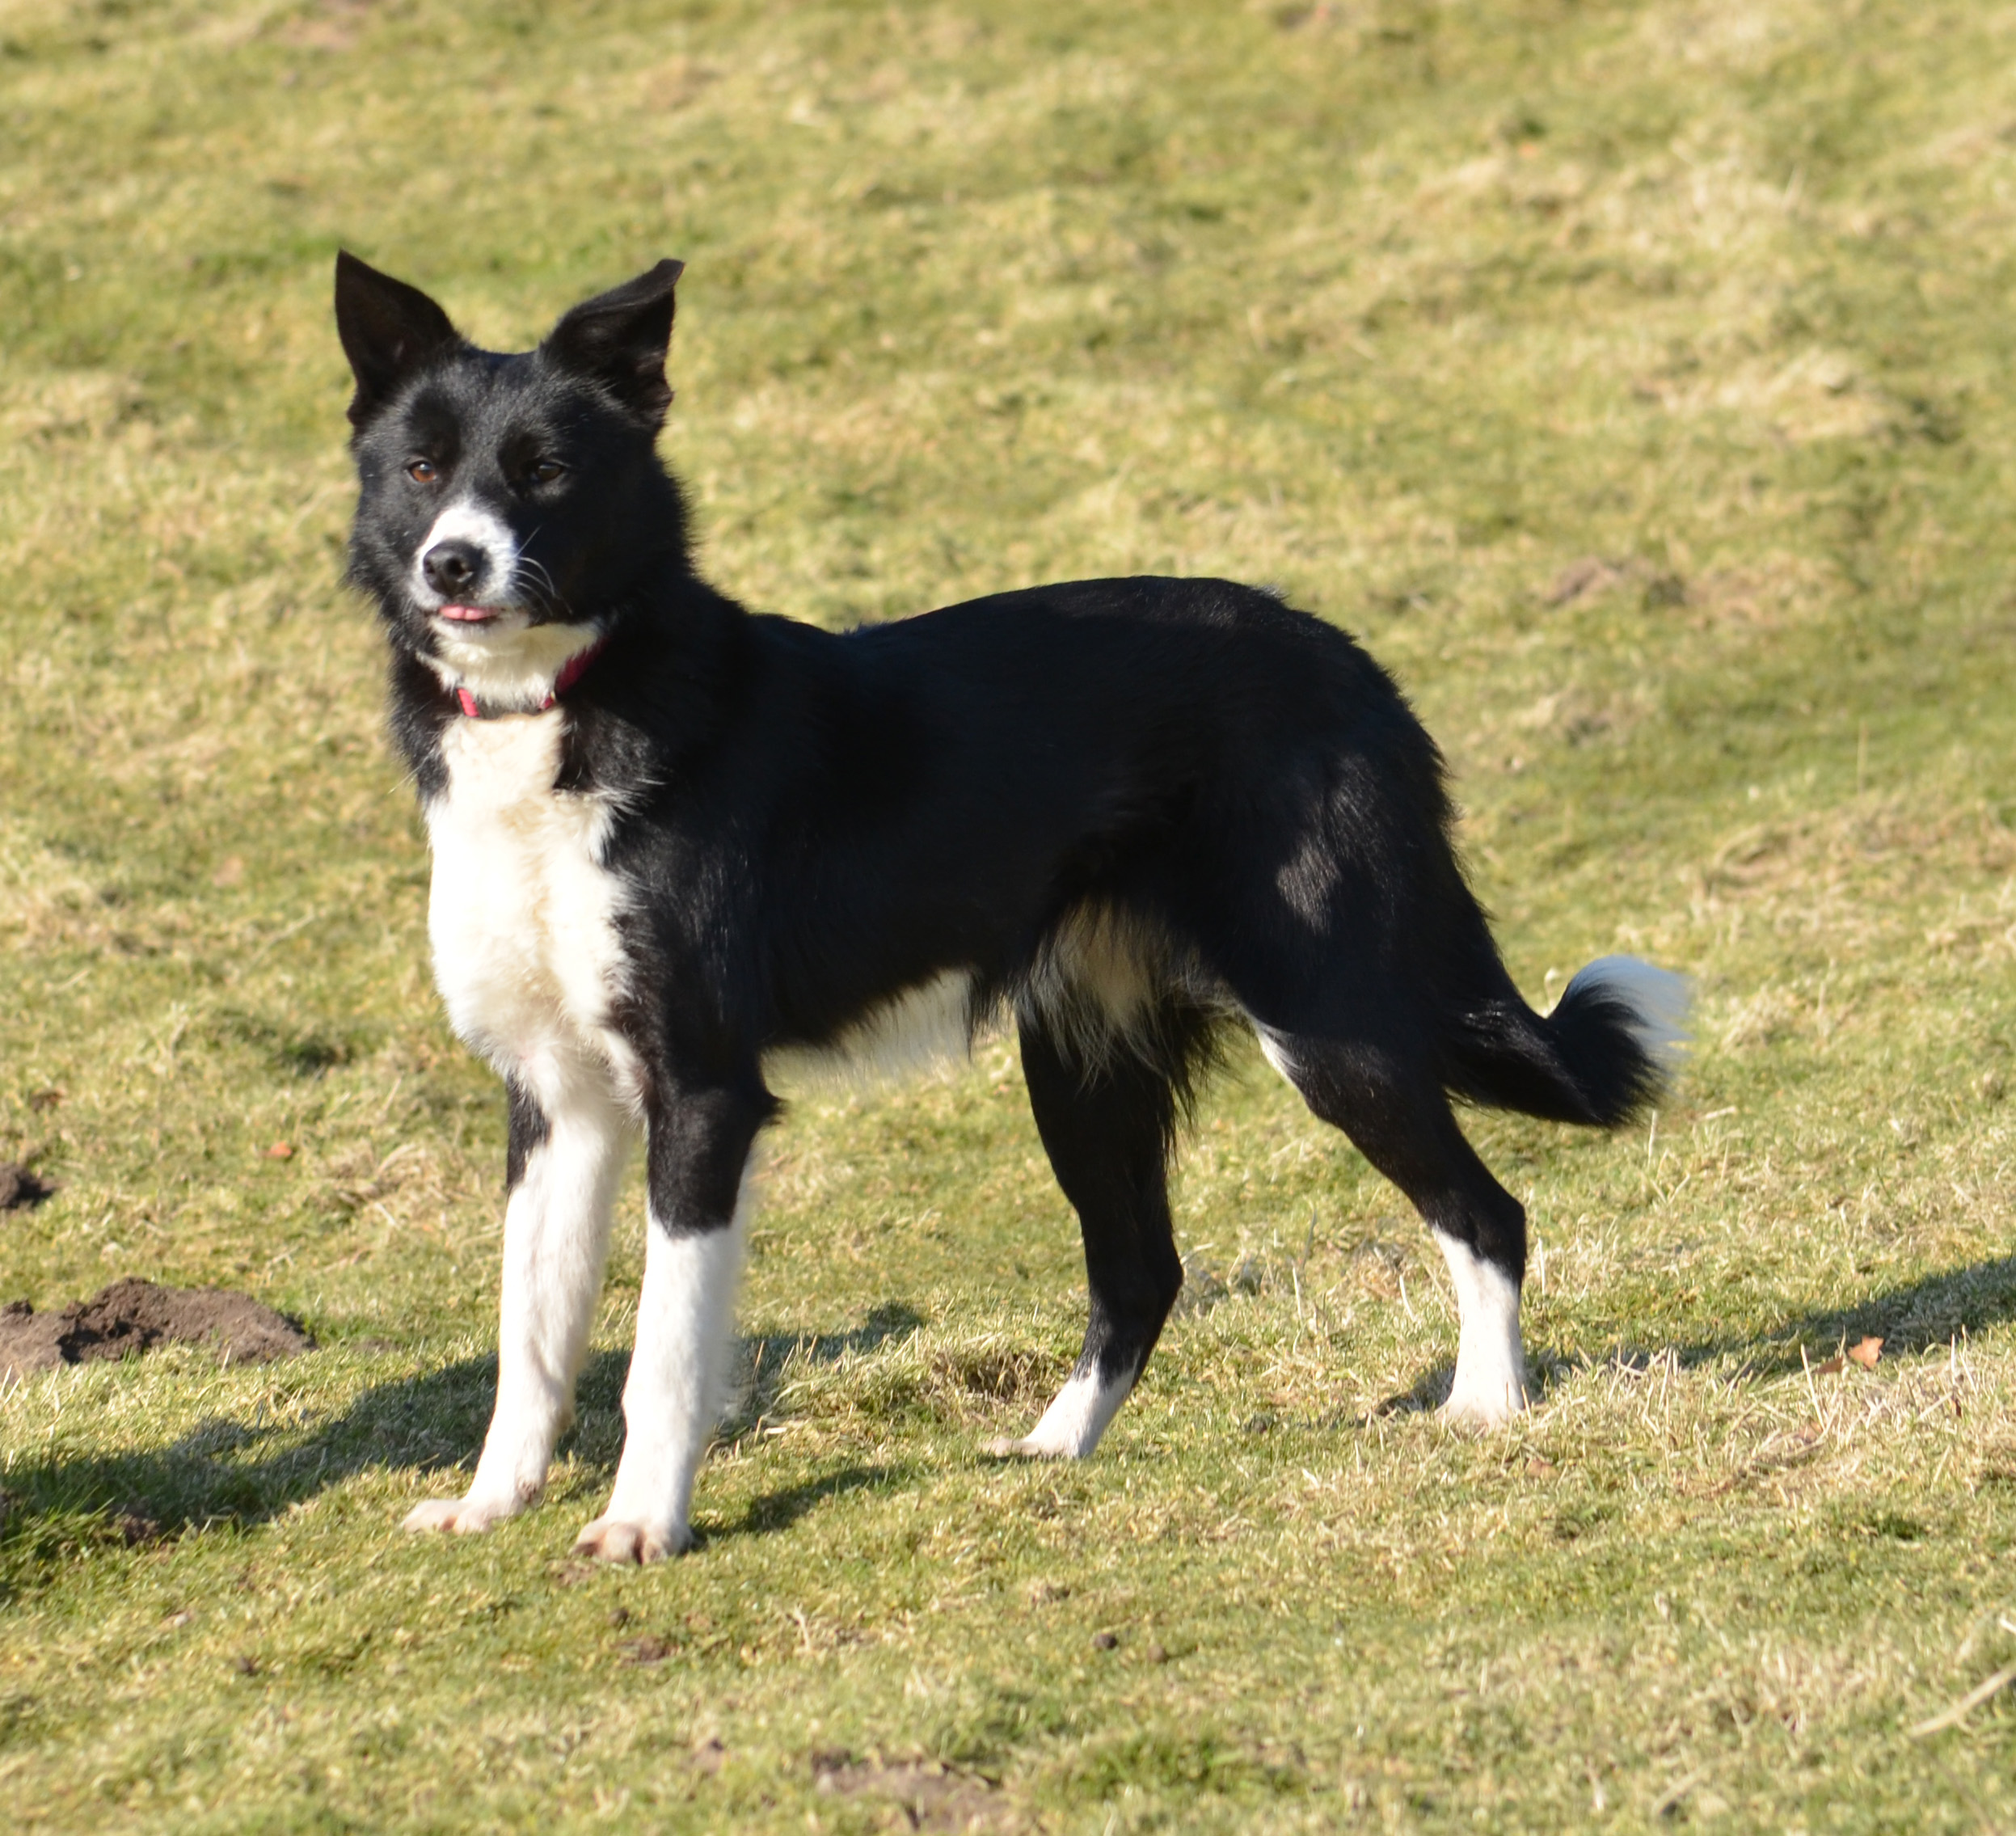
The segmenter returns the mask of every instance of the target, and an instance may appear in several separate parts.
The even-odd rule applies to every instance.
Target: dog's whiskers
[[[527,596],[534,599],[538,610],[550,618],[556,618],[567,611],[567,605],[548,569],[534,557],[521,554],[517,558],[513,589],[522,592],[529,588]]]

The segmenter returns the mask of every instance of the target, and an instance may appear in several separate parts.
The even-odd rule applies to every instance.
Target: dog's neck
[[[437,635],[434,651],[421,658],[446,690],[455,694],[465,714],[537,711],[550,707],[580,675],[606,641],[605,635],[593,623],[525,624],[514,630]]]

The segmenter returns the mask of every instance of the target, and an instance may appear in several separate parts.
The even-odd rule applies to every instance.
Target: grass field
[[[1342,0],[1340,4],[437,4],[437,0],[0,1],[0,1145],[61,1189],[0,1219],[0,1297],[57,1306],[123,1273],[246,1288],[307,1323],[320,1349],[289,1364],[226,1370],[197,1348],[32,1378],[0,1397],[0,1821],[32,1830],[746,1829],[2005,1830],[2016,1826],[2016,595],[2005,573],[2016,481],[2016,8],[1925,0]],[[839,624],[1053,576],[1157,570],[1269,580],[1365,638],[1444,741],[1466,812],[1463,842],[1516,977],[1538,1001],[1588,957],[1629,948],[1698,978],[1694,1062],[1673,1104],[1627,1139],[1480,1115],[1472,1132],[1536,1229],[1527,1327],[1544,1394],[1511,1430],[1453,1436],[1430,1410],[1456,1343],[1440,1258],[1394,1195],[1253,1060],[1209,1100],[1178,1192],[1189,1295],[1133,1403],[1083,1468],[1002,1468],[977,1448],[1038,1409],[1077,1348],[1083,1276],[1004,1040],[910,1087],[803,1097],[775,1133],[744,1300],[742,1399],[700,1481],[696,1553],[650,1571],[588,1570],[567,1551],[612,1474],[642,1220],[630,1191],[576,1432],[542,1506],[483,1539],[411,1539],[397,1521],[478,1445],[494,1354],[503,1106],[439,1016],[424,963],[425,854],[380,730],[376,638],[338,581],[349,492],[328,276],[340,244],[432,289],[479,340],[523,345],[572,301],[668,253],[685,258],[666,451],[693,491],[711,576],[753,605]]]

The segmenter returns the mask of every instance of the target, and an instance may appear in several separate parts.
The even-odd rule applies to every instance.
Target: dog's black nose
[[[450,597],[467,592],[480,576],[487,560],[483,551],[468,540],[449,538],[433,545],[423,557],[422,570],[428,584],[437,591]]]

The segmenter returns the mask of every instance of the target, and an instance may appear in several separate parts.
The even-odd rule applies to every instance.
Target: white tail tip
[[[1589,963],[1573,977],[1562,998],[1565,1003],[1579,991],[1598,990],[1622,1000],[1630,1011],[1630,1032],[1664,1078],[1671,1079],[1681,1068],[1690,1035],[1687,1028],[1693,989],[1689,978],[1628,956],[1614,954]]]

